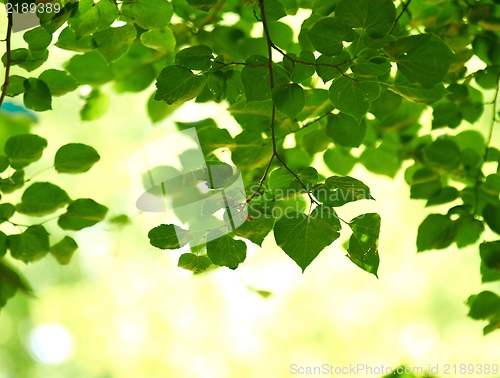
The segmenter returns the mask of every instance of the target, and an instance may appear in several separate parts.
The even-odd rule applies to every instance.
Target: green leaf
[[[271,93],[272,98],[276,108],[286,116],[292,120],[304,109],[305,103],[305,94],[303,88],[299,85],[295,83],[289,83],[285,80],[279,80],[275,85]]]
[[[444,87],[442,83],[437,83],[434,87],[430,88],[424,88],[416,84],[413,84],[402,75],[398,75],[392,87],[388,88],[392,91],[404,97],[408,100],[412,102],[426,104],[431,104],[443,98],[448,92]]]
[[[456,232],[456,228],[454,222],[447,216],[440,214],[429,214],[426,218],[420,225],[418,229],[417,242],[417,251],[420,252],[435,249],[443,249],[447,247],[455,240]]]
[[[292,76],[292,81],[296,83],[300,83],[308,79],[315,73],[316,69],[313,64],[317,61],[312,51],[304,50],[300,52],[298,60],[304,62],[311,63],[311,65],[303,64],[299,63],[295,63]],[[288,60],[285,57],[284,62]]]
[[[165,103],[161,101],[154,100],[155,92],[150,97],[147,104],[147,110],[148,116],[152,123],[156,123],[162,120],[172,113],[176,108],[177,110],[178,105],[170,105]]]
[[[192,253],[185,253],[180,256],[178,262],[178,267],[191,271],[196,272],[200,272],[204,271],[212,265],[211,261],[208,257],[203,255],[199,256]]]
[[[50,251],[53,257],[57,260],[59,264],[64,265],[69,264],[74,253],[78,248],[78,246],[74,239],[66,235],[62,240],[55,244],[51,246]]]
[[[47,140],[37,135],[31,134],[21,134],[9,138],[5,144],[4,149],[6,156],[10,159],[11,165],[14,169],[19,169],[25,167],[31,163],[40,159],[44,150],[47,146]]]
[[[459,126],[462,120],[462,115],[459,106],[453,103],[442,103],[434,107],[433,114],[432,128],[434,129],[446,126],[451,128],[455,128]]]
[[[373,274],[378,278],[377,273],[380,260],[378,252],[378,242],[380,230],[381,219],[379,214],[375,213],[367,213],[354,218],[350,221],[349,225],[353,232],[349,240],[348,255],[347,255],[352,262],[362,269]]]
[[[81,38],[77,40],[75,32],[69,27],[67,27],[59,34],[58,40],[54,45],[62,49],[79,52],[87,52],[91,51],[95,48],[93,39],[90,35]]]
[[[326,55],[322,55],[317,58],[316,63],[317,63],[316,70],[318,75],[323,81],[325,83],[333,79],[340,77],[342,73],[346,72],[350,65],[350,61],[351,57],[347,51],[343,50],[342,52],[332,57]]]
[[[8,157],[0,155],[0,173],[5,171],[10,165],[10,161],[9,161]]]
[[[129,17],[143,29],[152,30],[162,30],[168,26],[173,15],[173,8],[171,2],[160,0],[137,0],[123,3],[121,10],[122,15]]]
[[[425,168],[421,168],[414,173],[411,180],[410,185],[410,198],[417,199],[429,199],[434,198],[442,189],[441,177],[438,173],[431,169]]]
[[[286,169],[281,167],[271,173],[268,180],[268,186],[272,194],[279,199],[294,197],[305,193],[305,190],[294,175],[293,175]],[[303,184],[310,190],[318,181],[318,173],[314,167],[307,167],[299,173],[297,175]]]
[[[347,203],[365,199],[374,199],[371,194],[369,187],[362,182],[349,176],[331,176],[325,180],[325,184],[319,187],[313,191],[313,194],[319,201],[328,206],[337,207],[342,206]]]
[[[1,191],[5,194],[11,193],[18,189],[20,189],[24,184],[24,171],[22,170],[16,170],[12,176],[6,179],[4,179],[0,178],[0,191]]]
[[[241,263],[245,260],[247,247],[244,241],[239,240],[235,240],[230,236],[218,230],[211,230],[207,237],[210,241],[206,243],[207,254],[213,264],[220,266],[226,266],[232,269],[236,269],[240,263]]]
[[[249,240],[261,247],[263,242],[265,238],[273,228],[275,220],[272,216],[267,216],[256,211],[249,211],[249,216],[245,222],[239,226],[234,231],[235,235],[236,235]]]
[[[83,107],[80,111],[80,117],[82,121],[91,121],[96,120],[100,118],[107,113],[110,105],[110,100],[108,96],[98,89],[94,89],[85,100],[85,103]]]
[[[280,1],[276,0],[268,0],[264,1],[264,11],[266,15],[266,21],[271,22],[273,22],[277,21],[283,17],[287,16],[285,9],[283,5]],[[261,17],[260,13],[260,9],[259,9],[257,14]]]
[[[80,230],[94,225],[103,220],[108,210],[107,208],[91,199],[85,198],[81,199],[77,199],[69,205],[66,212],[59,217],[58,223],[59,227],[65,230]]]
[[[478,241],[480,236],[484,230],[484,226],[482,221],[475,219],[471,216],[462,216],[457,221],[457,232],[455,241],[458,248],[462,248],[466,246],[474,244]]]
[[[118,27],[111,27],[98,32],[92,35],[97,46],[97,51],[105,58],[108,63],[114,62],[127,53],[131,44],[135,39],[137,34],[136,29],[132,24],[125,24],[124,26]]]
[[[148,236],[151,245],[157,248],[164,249],[178,249],[189,243],[194,238],[190,231],[187,231],[175,225],[171,224],[163,224],[154,228],[149,231]]]
[[[61,96],[65,94],[73,91],[78,88],[78,84],[75,79],[75,78],[70,75],[64,71],[53,69],[49,69],[40,74],[39,79],[45,83],[49,89],[52,96]]]
[[[261,56],[253,55],[246,59],[246,63],[241,72],[241,77],[247,102],[256,101],[264,101],[271,98],[270,79],[269,69],[267,68],[268,59]]]
[[[360,123],[351,116],[341,113],[336,114],[332,114],[328,116],[328,122],[326,126],[326,133],[332,138],[336,145],[347,147],[359,147],[363,141],[365,137],[367,129],[366,123],[363,119]]]
[[[457,167],[460,163],[460,150],[456,143],[450,139],[438,139],[423,148],[424,157],[426,162],[429,166],[434,168],[447,170],[451,170]]]
[[[244,92],[240,72],[235,70],[228,70],[226,71],[217,71],[210,73],[208,80],[208,84],[209,88],[217,101],[225,99],[231,104],[236,102]]]
[[[212,128],[201,128],[197,133],[201,148],[205,156],[211,155],[216,149],[226,147],[230,147],[234,145],[234,140],[226,129]]]
[[[20,289],[25,293],[29,295],[33,295],[33,290],[22,275],[18,273],[14,270],[8,265],[4,262],[0,262],[0,285],[3,285],[3,287],[0,286],[0,309],[5,304],[5,300],[15,293],[15,289]],[[7,284],[14,289],[13,291],[8,289],[6,290],[5,284]],[[7,295],[6,299],[6,291],[11,293],[11,295]]]
[[[328,17],[320,20],[308,31],[307,35],[311,43],[317,51],[329,56],[337,55],[342,51],[343,47],[342,41],[352,42],[355,38],[354,30],[343,27],[338,23],[336,18]]]
[[[60,208],[66,206],[71,201],[68,195],[64,190],[57,186],[48,182],[36,182],[27,188],[24,192],[20,203],[16,207],[16,211],[22,214],[34,216],[41,216],[52,213]]]
[[[152,30],[145,32],[141,34],[140,39],[144,46],[155,50],[164,53],[170,53],[174,51],[176,45],[176,41],[175,37],[173,33],[169,28],[164,28],[166,29],[160,31]]]
[[[241,171],[248,171],[265,166],[269,162],[273,152],[272,145],[269,139],[263,139],[260,133],[248,132],[245,131],[235,137],[234,139],[236,147],[232,152],[232,161]]]
[[[485,221],[491,230],[498,234],[500,234],[500,206],[491,204],[487,204],[489,205],[486,205],[483,211],[483,216]]]
[[[65,67],[68,72],[76,79],[79,84],[100,85],[104,84],[112,80],[114,77],[113,73],[103,56],[96,51],[92,51],[82,54],[84,55],[75,55],[67,62]],[[105,1],[107,0],[100,0]]]
[[[488,269],[496,270],[500,274],[500,241],[495,241],[493,242],[486,242],[480,244],[480,254],[482,262]]]
[[[481,188],[483,190],[490,194],[495,195],[499,195],[500,193],[500,174],[496,173],[494,173],[487,176],[486,179]]]
[[[52,109],[51,93],[49,88],[46,83],[41,80],[34,78],[30,78],[23,81],[24,89],[24,99],[23,97],[24,105],[28,108],[37,111],[44,111]]]
[[[0,232],[0,259],[1,259],[6,255],[7,249],[7,235],[1,231]],[[1,262],[0,264],[0,273],[1,271]],[[1,272],[0,274],[0,281],[1,279]]]
[[[169,104],[183,103],[197,96],[203,88],[206,82],[206,76],[194,75],[189,69],[179,66],[168,66],[161,71],[156,83],[157,91],[155,95],[155,100],[163,101]]]
[[[323,160],[327,167],[333,172],[342,175],[347,175],[352,169],[356,163],[357,159],[349,153],[350,152],[340,148],[331,148],[326,150],[323,156]]]
[[[435,205],[439,205],[445,203],[451,202],[458,198],[459,194],[458,190],[454,187],[444,187],[436,194],[430,197],[428,201],[427,202],[426,207]],[[440,182],[439,175],[438,177],[438,178]],[[441,186],[441,181],[439,185]]]
[[[360,28],[366,31],[372,38],[383,38],[391,29],[396,17],[396,11],[393,2],[390,0],[340,0],[335,10],[335,17],[341,26],[352,28]]]
[[[97,31],[105,28],[115,21],[118,16],[118,10],[116,6],[112,1],[102,0],[96,2],[93,0],[79,0],[76,14],[69,18],[68,22],[70,27],[75,33],[77,40],[85,36],[92,34]]]
[[[9,203],[2,203],[4,204],[0,204],[0,223],[2,223],[7,220],[11,218],[15,212],[15,206]]]
[[[31,51],[44,50],[49,46],[52,40],[52,35],[46,32],[45,29],[40,26],[36,27],[36,28],[29,30],[24,33],[23,38],[28,44]]]
[[[419,34],[401,38],[386,47],[385,51],[394,58],[400,71],[410,82],[419,84],[424,88],[430,89],[443,82],[454,59],[454,55],[446,43],[434,34]]]
[[[26,78],[16,75],[11,75],[9,78],[9,86],[8,84],[6,95],[10,97],[14,97],[24,92],[24,82]]]
[[[333,81],[329,89],[330,99],[333,105],[341,112],[350,115],[359,122],[368,111],[371,105],[371,102],[377,98],[380,94],[381,89],[378,81],[372,79],[339,77]]]
[[[201,70],[205,71],[211,68],[213,57],[211,48],[205,45],[199,45],[185,48],[176,54],[175,63],[190,69],[197,70]]]
[[[54,163],[55,170],[59,173],[80,173],[87,172],[94,164],[100,160],[100,156],[95,149],[87,145],[78,143],[71,143],[60,147],[55,156]]]
[[[43,226],[38,225],[28,227],[25,231],[20,234],[12,235],[8,235],[8,247],[11,253],[11,256],[15,259],[20,260],[26,263],[38,260],[44,257],[49,251],[50,246],[49,243],[49,235]]]
[[[468,302],[470,309],[468,316],[474,319],[480,320],[481,319],[490,319],[499,315],[500,311],[500,297],[496,294],[492,292],[488,291],[484,291],[471,298],[470,297]]]
[[[201,11],[208,12],[211,8],[217,4],[218,0],[187,0],[188,4],[189,4],[194,8]]]
[[[274,234],[277,245],[293,260],[297,263],[303,272],[325,247],[329,245],[340,236],[339,231],[341,227],[338,218],[333,210],[326,211],[320,208],[316,207],[309,216],[303,213],[295,212],[290,212],[277,221],[274,228]]]

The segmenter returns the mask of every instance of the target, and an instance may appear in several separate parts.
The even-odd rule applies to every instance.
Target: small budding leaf
[[[185,230],[175,225],[171,224],[163,224],[154,228],[149,231],[148,236],[151,245],[157,248],[164,249],[178,249],[182,247],[188,243],[193,240],[193,236],[190,231]]]
[[[87,145],[79,143],[71,143],[63,146],[57,151],[54,160],[54,167],[58,173],[80,173],[87,172],[94,164],[100,160],[100,156],[95,149]]]
[[[212,264],[211,260],[206,256],[199,256],[192,253],[185,253],[180,256],[178,262],[178,267],[191,271],[196,272],[200,272],[204,271],[209,268]]]

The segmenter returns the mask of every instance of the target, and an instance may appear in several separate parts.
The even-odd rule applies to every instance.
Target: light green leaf
[[[257,133],[245,131],[235,137],[234,139],[236,147],[232,152],[232,161],[241,171],[248,171],[265,166],[269,161],[273,153],[272,144],[269,139],[263,139],[259,132]]]
[[[340,0],[335,10],[335,17],[341,26],[352,28],[360,28],[366,31],[372,38],[383,38],[391,29],[396,17],[396,12],[394,4],[391,0]]]
[[[159,75],[156,83],[157,91],[155,95],[155,100],[163,101],[169,104],[183,103],[197,96],[203,88],[206,82],[206,77],[201,75],[194,75],[189,69],[176,65],[164,68]]]
[[[79,52],[87,52],[91,51],[95,48],[93,39],[90,35],[81,38],[77,40],[75,33],[70,27],[66,27],[59,35],[58,40],[54,45],[62,49]]]
[[[329,90],[331,103],[341,112],[350,115],[358,121],[360,121],[370,108],[371,102],[377,98],[380,94],[381,89],[378,81],[370,79],[340,77],[332,81],[332,83]]]
[[[71,143],[60,147],[55,156],[54,163],[55,170],[59,173],[80,173],[87,172],[94,164],[100,160],[100,156],[95,149],[87,145],[78,143]]]
[[[122,14],[130,18],[142,28],[148,30],[163,30],[168,26],[173,15],[173,9],[172,5],[169,1],[159,0],[137,0],[123,3],[121,10]]]
[[[277,245],[293,260],[297,263],[303,272],[325,247],[329,245],[340,236],[340,223],[333,209],[327,211],[316,207],[309,216],[303,213],[295,212],[290,212],[277,221],[274,227],[274,234]]]
[[[7,140],[4,147],[5,154],[10,159],[11,165],[14,169],[20,169],[40,159],[44,150],[47,146],[47,140],[37,135],[31,134],[22,134],[11,137]]]
[[[453,53],[445,42],[435,35],[431,34],[419,34],[399,39],[385,48],[385,51],[394,58],[400,71],[410,82],[418,84],[427,89],[431,89],[443,81],[447,74],[454,57]]]
[[[91,199],[84,198],[82,199],[77,199],[69,205],[66,212],[59,217],[58,223],[59,227],[65,230],[80,230],[84,228],[90,227],[103,220],[108,210],[107,208]]]
[[[268,186],[272,194],[279,199],[294,197],[305,193],[305,190],[294,175],[293,175],[286,169],[281,167],[271,173],[268,180]],[[318,181],[318,173],[314,167],[307,167],[299,173],[297,175],[303,184],[310,190]]]
[[[412,102],[424,104],[431,104],[443,98],[448,92],[444,87],[442,83],[437,83],[434,87],[430,88],[424,88],[407,80],[402,74],[397,76],[395,81],[392,87],[389,87],[389,90],[400,95],[404,97],[408,100]]]
[[[243,85],[247,102],[258,101],[264,101],[271,98],[270,79],[269,69],[267,65],[268,63],[268,59],[262,56],[253,55],[246,59],[246,63],[241,72],[241,78]]]
[[[236,102],[244,92],[240,72],[235,70],[228,70],[226,71],[217,71],[210,73],[208,80],[208,84],[209,88],[217,101],[225,99],[231,104]]]
[[[147,104],[147,110],[148,116],[153,124],[162,120],[174,111],[180,105],[169,105],[162,101],[158,101],[154,99],[155,93],[153,93],[150,97]]]
[[[163,224],[154,228],[149,231],[148,236],[151,245],[157,248],[164,249],[178,249],[189,243],[194,238],[190,231],[187,231],[175,225],[171,224]]]
[[[52,102],[51,93],[49,88],[46,83],[41,80],[34,78],[29,78],[23,82],[24,88],[24,99],[23,97],[24,105],[28,108],[39,112],[53,109],[52,108]]]
[[[49,235],[43,226],[38,225],[28,227],[25,231],[20,234],[12,235],[8,235],[8,247],[11,253],[11,256],[15,259],[20,260],[26,263],[38,260],[44,257],[49,251],[50,246],[49,243]]]
[[[443,249],[447,247],[455,240],[456,232],[456,228],[454,222],[447,216],[440,214],[429,214],[426,218],[420,225],[418,229],[417,242],[417,251],[420,252],[435,249]]]
[[[363,141],[365,137],[367,129],[366,123],[363,119],[360,123],[351,116],[341,113],[336,114],[332,114],[328,116],[328,122],[326,126],[326,133],[332,138],[336,145],[347,147],[359,147]]]
[[[313,195],[321,202],[325,205],[335,207],[342,206],[347,203],[365,199],[374,199],[371,194],[369,187],[362,182],[349,176],[331,176],[325,180],[325,184],[320,186],[313,191]]]
[[[244,223],[239,226],[234,231],[235,235],[245,238],[262,247],[262,244],[265,238],[273,228],[275,221],[274,217],[270,216],[257,212],[253,211],[249,211],[249,215]]]
[[[164,53],[170,53],[174,51],[176,45],[176,41],[175,37],[173,33],[169,28],[164,28],[166,29],[160,31],[152,30],[145,32],[141,34],[140,39],[144,46],[155,50]]]
[[[191,271],[196,272],[200,272],[204,271],[212,265],[211,261],[208,257],[203,255],[199,256],[192,253],[185,253],[180,256],[178,262],[178,267]]]
[[[283,5],[280,1],[276,0],[268,0],[264,1],[264,10],[266,17],[266,21],[270,22],[274,22],[277,21],[283,17],[287,16],[285,9]],[[260,14],[260,7],[257,12],[258,16],[262,17]]]
[[[381,219],[379,214],[375,213],[366,213],[368,214],[363,214],[351,220],[349,224],[353,232],[349,240],[348,255],[347,255],[351,261],[362,269],[373,274],[378,278],[377,273],[380,260],[378,252],[378,242],[380,230]]]
[[[67,62],[65,67],[68,72],[76,79],[79,84],[100,85],[112,80],[114,76],[112,71],[103,56],[96,51],[92,51],[81,55],[75,55]],[[105,1],[107,0],[100,0]]]
[[[96,120],[102,117],[108,111],[110,104],[110,100],[108,96],[98,89],[94,89],[85,100],[85,103],[83,107],[80,111],[80,118],[84,121],[91,121]]]
[[[206,243],[207,254],[213,264],[220,266],[226,266],[233,270],[237,268],[239,264],[245,260],[247,247],[244,241],[239,240],[235,240],[230,236],[218,230],[211,230],[207,237],[210,241]]]
[[[274,103],[277,109],[289,118],[293,120],[304,108],[305,104],[305,93],[303,89],[299,84],[293,83],[289,83],[283,79],[276,82],[271,94]]]
[[[23,38],[28,44],[30,50],[33,51],[45,50],[50,44],[52,40],[52,35],[46,32],[45,29],[40,26],[36,27],[36,28],[29,30],[24,33]]]
[[[315,49],[323,54],[331,56],[339,54],[343,48],[342,41],[352,42],[355,38],[354,30],[343,27],[338,23],[336,18],[327,17],[318,21],[307,33],[308,38]]]
[[[34,216],[41,216],[52,213],[60,208],[66,206],[71,201],[68,195],[64,190],[57,186],[48,182],[36,182],[27,188],[24,192],[20,203],[16,207],[16,211],[22,214]]]
[[[78,85],[74,77],[73,77],[64,71],[53,69],[49,69],[40,74],[39,79],[43,81],[48,87],[52,96],[61,96],[65,94],[73,91],[77,89]]]
[[[135,27],[131,24],[125,24],[124,26],[118,27],[112,27],[105,29],[93,34],[93,37],[96,44],[98,46],[96,50],[105,58],[108,63],[114,62],[127,53],[131,44],[135,40],[137,32]]]
[[[78,248],[78,246],[74,239],[66,235],[62,240],[55,244],[51,246],[50,251],[53,257],[57,260],[59,264],[64,265],[69,264],[74,253]]]
[[[332,148],[326,150],[323,156],[323,160],[328,168],[333,172],[342,175],[347,175],[352,169],[356,163],[357,159],[348,152],[340,148]]]
[[[101,0],[97,2],[93,0],[80,0],[78,3],[78,9],[75,15],[69,18],[68,22],[70,27],[75,33],[77,40],[85,36],[92,34],[109,26],[118,16],[118,10],[115,4],[111,1],[105,0]]]

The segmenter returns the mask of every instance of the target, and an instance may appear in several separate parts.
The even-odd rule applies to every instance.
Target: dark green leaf
[[[272,144],[269,139],[263,139],[260,133],[245,132],[245,131],[235,137],[234,139],[236,147],[232,152],[232,161],[241,171],[248,171],[265,166],[269,161],[273,153]]]
[[[489,269],[497,270],[500,274],[500,241],[495,241],[493,242],[486,242],[480,244],[480,254],[482,262]]]
[[[235,240],[230,236],[218,230],[211,230],[207,237],[210,241],[206,243],[207,250],[207,254],[213,264],[220,266],[226,266],[232,269],[236,269],[240,263],[241,263],[245,260],[247,247],[244,241],[239,240]]]
[[[320,20],[308,31],[307,35],[311,43],[315,49],[323,54],[331,56],[339,54],[343,48],[342,41],[352,42],[355,39],[355,34],[353,30],[344,27],[339,24],[335,18],[328,17]]]
[[[33,290],[22,275],[18,273],[8,265],[4,262],[0,262],[0,281],[4,284],[9,284],[14,290],[12,294],[14,293],[16,288],[20,289],[24,292],[29,295],[33,295]],[[3,303],[5,303],[5,299],[6,289],[4,285],[0,293],[0,307],[2,307],[2,298],[4,299]]]
[[[470,297],[468,302],[470,309],[468,316],[474,319],[490,319],[499,315],[500,311],[500,297],[494,293],[489,291],[484,291],[471,298]]]
[[[268,59],[261,56],[251,55],[246,61],[247,65],[244,66],[241,72],[241,78],[243,85],[247,102],[256,101],[262,101],[270,99],[271,97],[270,81],[269,70],[267,66]]]
[[[392,91],[404,97],[408,100],[417,103],[427,104],[431,104],[439,100],[445,96],[448,92],[444,87],[442,83],[437,83],[434,87],[430,88],[424,88],[407,80],[403,75],[398,75],[392,87],[388,88]]]
[[[456,143],[450,139],[437,139],[423,149],[425,160],[428,165],[434,168],[449,170],[456,168],[460,163],[460,150]]]
[[[283,5],[280,1],[276,0],[268,0],[264,1],[264,11],[266,15],[266,20],[270,22],[278,21],[281,18],[286,16],[287,15],[285,9]],[[260,8],[258,13],[259,15],[260,13]]]
[[[78,88],[78,84],[74,78],[66,72],[54,69],[49,69],[40,74],[39,79],[43,81],[48,87],[52,96],[61,96]]]
[[[22,214],[34,216],[41,216],[52,213],[60,208],[66,206],[71,201],[67,193],[59,187],[48,182],[36,182],[27,188],[24,192],[20,203],[16,207],[16,211]]]
[[[12,176],[6,179],[4,179],[0,178],[0,189],[4,194],[11,193],[16,190],[21,188],[24,184],[24,171],[22,170],[16,170]]]
[[[201,255],[203,256],[196,255],[192,253],[186,253],[179,256],[178,266],[184,269],[195,272],[201,272],[205,270],[212,265],[211,261],[207,256]]]
[[[458,248],[462,248],[469,245],[475,244],[484,230],[484,226],[482,221],[475,219],[471,216],[465,216],[457,219],[457,232],[455,241]]]
[[[341,113],[328,115],[328,122],[326,128],[326,132],[333,140],[338,145],[348,147],[359,147],[363,141],[366,134],[367,126],[366,128],[366,123],[363,119],[360,123],[351,116]]]
[[[208,85],[216,100],[221,101],[219,100],[227,99],[229,103],[235,103],[240,97],[243,92],[243,87],[240,72],[235,70],[229,70],[225,71],[216,71],[209,74],[208,81]]]
[[[329,169],[333,172],[342,175],[347,175],[352,169],[356,163],[357,159],[353,156],[347,150],[345,151],[340,148],[332,148],[326,150],[323,156],[323,160]]]
[[[2,223],[7,220],[11,218],[15,212],[15,206],[9,203],[2,203],[4,204],[0,204],[0,223]]]
[[[483,190],[490,194],[495,195],[499,195],[500,193],[500,174],[494,173],[487,176],[486,179],[481,188]]]
[[[235,235],[245,238],[262,247],[262,244],[265,238],[273,228],[275,220],[272,216],[266,216],[266,215],[256,211],[249,211],[249,216],[245,222],[234,230]]]
[[[396,16],[396,11],[393,2],[390,0],[340,0],[335,10],[335,17],[341,25],[351,28],[361,28],[367,32],[372,38],[381,38],[387,34],[391,29]]]
[[[381,219],[379,214],[375,213],[366,213],[368,214],[363,214],[351,220],[349,224],[353,232],[349,241],[348,256],[351,261],[362,269],[373,274],[378,278],[377,273],[380,260],[378,252],[378,242],[380,230]]]
[[[25,88],[24,87],[24,82],[26,78],[16,75],[11,75],[9,78],[9,84],[7,90],[6,95],[10,97],[14,97],[24,92]]]
[[[193,238],[193,236],[190,231],[187,231],[175,225],[171,224],[163,224],[154,228],[149,231],[148,236],[151,245],[157,248],[164,249],[177,249],[189,243]]]
[[[34,78],[29,78],[23,82],[24,88],[24,99],[23,97],[24,105],[28,108],[37,111],[44,111],[52,109],[52,102],[50,89],[44,81]]]
[[[500,234],[500,206],[497,205],[487,204],[483,211],[483,215],[484,219],[491,230],[498,234]]]
[[[31,134],[22,134],[11,137],[7,140],[4,147],[5,154],[10,159],[11,165],[14,169],[20,169],[40,159],[44,150],[47,146],[47,140],[37,135]]]
[[[294,175],[284,168],[279,168],[270,174],[268,181],[268,186],[272,194],[279,199],[294,197],[305,193],[305,190]],[[297,175],[302,183],[310,190],[318,181],[318,172],[312,167],[307,167],[299,173]]]
[[[427,202],[426,207],[435,205],[439,205],[445,203],[451,202],[458,198],[459,194],[458,190],[454,187],[445,187],[435,194],[436,195],[431,196]],[[439,180],[439,175],[438,178]]]
[[[280,80],[275,85],[271,93],[273,101],[277,109],[290,119],[294,119],[303,109],[305,105],[305,96],[303,88],[299,85],[295,83],[289,83],[285,80]]]
[[[154,99],[155,94],[153,93],[150,97],[147,104],[147,112],[150,119],[152,123],[156,123],[162,120],[169,115],[176,109],[177,109],[178,105],[170,105],[165,103],[161,101],[158,101]]]
[[[5,171],[10,165],[10,161],[9,161],[8,157],[0,155],[0,173]]]
[[[425,168],[421,168],[414,173],[411,180],[410,184],[410,188],[411,192],[410,198],[417,199],[429,199],[434,197],[441,191],[442,187],[441,179],[439,174],[433,170]]]
[[[455,240],[456,232],[456,228],[454,222],[447,216],[440,214],[429,214],[426,218],[420,225],[418,229],[417,242],[417,251],[420,252],[435,249],[443,249],[447,247]]]
[[[322,79],[325,83],[333,79],[340,77],[342,73],[346,72],[350,65],[351,57],[347,51],[343,50],[342,52],[332,57],[331,56],[323,55],[319,56],[316,61],[317,65],[316,68],[318,76]]]
[[[82,199],[77,199],[69,205],[66,212],[59,217],[58,223],[59,227],[65,230],[80,230],[84,228],[90,227],[103,220],[108,210],[107,208],[91,199],[84,198]]]
[[[44,257],[49,251],[50,246],[49,243],[49,235],[43,226],[38,225],[28,227],[25,231],[20,234],[12,235],[8,235],[8,247],[11,253],[11,256],[15,259],[20,260],[26,263],[38,260]]]
[[[60,147],[55,156],[54,161],[54,166],[57,172],[62,173],[80,173],[87,172],[94,164],[100,160],[100,156],[95,149],[87,145],[78,143],[71,143]]]
[[[55,244],[51,246],[50,251],[52,255],[57,260],[59,264],[64,265],[68,265],[74,253],[78,248],[78,246],[74,239],[66,235],[62,240]]]
[[[206,82],[206,77],[204,76],[194,75],[189,69],[179,66],[168,66],[161,71],[156,83],[157,91],[155,95],[155,100],[163,101],[169,104],[183,103],[197,96],[203,88]]]
[[[275,240],[279,247],[293,260],[297,263],[303,272],[325,247],[329,245],[340,236],[340,223],[333,209],[325,210],[316,207],[309,216],[303,213],[295,212],[290,212],[277,221],[274,228],[274,232]]]
[[[211,67],[213,58],[212,52],[211,48],[205,45],[198,45],[183,49],[176,55],[175,62],[177,64],[193,70],[207,70]]]
[[[111,1],[104,1],[94,2],[94,0],[80,0],[78,3],[78,9],[75,15],[71,17],[68,22],[71,28],[75,32],[77,40],[109,26],[118,16],[118,10],[115,4]]]
[[[59,34],[58,41],[54,44],[58,47],[62,49],[79,52],[87,52],[91,51],[95,48],[93,39],[90,35],[81,38],[77,40],[75,33],[70,27],[67,27]]]
[[[350,115],[359,122],[368,111],[371,105],[371,102],[377,98],[380,94],[381,89],[378,81],[372,79],[339,77],[332,82],[329,90],[331,103],[341,112]]]
[[[201,11],[208,12],[212,7],[216,5],[218,0],[187,0],[188,3],[194,8]]]
[[[6,255],[7,249],[7,235],[1,231],[0,232],[0,259],[1,259]],[[1,279],[1,264],[0,262],[0,281]]]

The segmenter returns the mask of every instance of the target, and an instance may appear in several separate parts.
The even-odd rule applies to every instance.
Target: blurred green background
[[[293,376],[292,365],[299,367],[330,365],[341,367],[359,364],[396,368],[400,363],[412,367],[440,366],[438,375],[444,376],[445,364],[499,364],[500,331],[483,338],[482,323],[467,318],[466,297],[483,290],[498,290],[498,284],[482,285],[478,270],[480,262],[477,246],[416,254],[415,242],[418,226],[427,214],[423,201],[409,200],[409,190],[400,171],[395,180],[373,175],[358,167],[350,174],[368,184],[376,201],[346,204],[340,211],[342,218],[349,219],[363,212],[378,212],[382,217],[379,280],[354,266],[346,257],[342,246],[349,233],[321,253],[304,274],[276,245],[271,234],[260,248],[250,244],[247,260],[237,272],[224,268],[196,276],[176,267],[179,251],[160,251],[150,246],[147,235],[150,228],[172,220],[168,214],[152,215],[135,209],[129,181],[128,158],[136,150],[149,141],[175,131],[174,121],[196,121],[210,116],[236,136],[239,127],[220,106],[189,103],[177,110],[163,123],[152,125],[146,114],[146,101],[154,90],[154,86],[143,94],[116,95],[110,87],[104,89],[111,99],[111,109],[102,119],[92,122],[80,122],[79,111],[83,103],[79,92],[53,99],[53,111],[37,114],[38,121],[30,131],[47,138],[49,145],[40,161],[27,169],[27,178],[51,165],[55,151],[64,143],[79,142],[94,146],[102,160],[85,175],[57,175],[50,170],[40,173],[35,179],[61,184],[73,198],[89,196],[110,208],[108,219],[121,214],[127,214],[133,222],[122,227],[106,221],[74,235],[80,247],[69,266],[61,266],[50,256],[33,265],[16,264],[36,290],[37,299],[17,294],[0,313],[0,378],[133,377],[276,378]],[[34,77],[48,67],[59,68],[72,54],[53,48],[49,63],[30,75]],[[14,123],[0,115],[0,124],[14,132],[26,132],[24,122]],[[23,45],[22,33],[16,33],[13,40],[13,48]],[[46,228],[57,238],[57,226],[49,221]],[[21,193],[12,193],[7,199],[16,204]],[[320,158],[314,165],[327,174]],[[269,291],[273,294],[265,299],[257,290]],[[493,240],[493,235],[484,233],[485,240]],[[382,374],[357,374],[368,377]],[[22,103],[17,97],[11,102]]]

